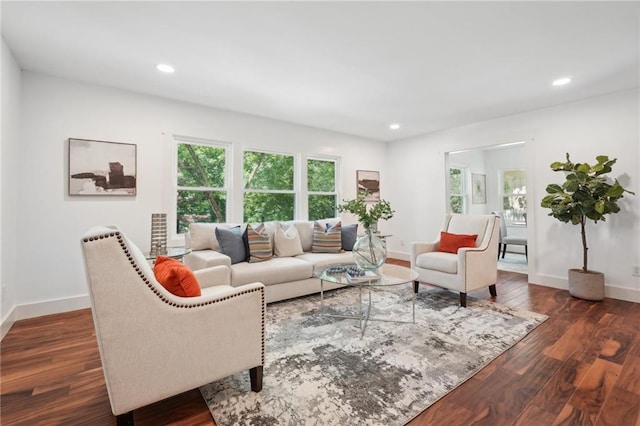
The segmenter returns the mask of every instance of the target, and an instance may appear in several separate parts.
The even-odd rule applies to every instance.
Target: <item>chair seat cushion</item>
[[[201,289],[198,281],[193,272],[185,265],[178,260],[163,256],[158,256],[155,261],[154,268],[154,274],[158,282],[171,293],[177,296],[184,297],[196,297],[201,295]]]
[[[434,270],[446,273],[457,274],[458,258],[456,254],[444,252],[430,252],[421,254],[416,257],[416,266],[421,267],[419,268]]]
[[[522,245],[527,245],[527,238],[525,237],[512,236],[502,237],[502,242],[503,244]]]

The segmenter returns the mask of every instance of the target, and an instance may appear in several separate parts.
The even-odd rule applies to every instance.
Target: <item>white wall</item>
[[[516,115],[439,132],[390,144],[388,169],[394,172],[388,186],[392,195],[389,199],[398,213],[390,222],[395,237],[388,239],[390,251],[396,256],[408,258],[410,241],[430,241],[434,239],[441,226],[446,207],[445,189],[443,184],[445,152],[525,140],[529,206],[528,210],[529,278],[530,282],[567,289],[566,279],[567,269],[582,266],[579,228],[558,221],[547,215],[548,211],[540,207],[539,200],[544,196],[547,183],[562,182],[562,176],[550,170],[549,163],[564,160],[566,151],[570,153],[573,161],[594,162],[596,155],[607,155],[618,160],[611,175],[638,195],[621,199],[622,212],[609,217],[605,223],[588,224],[588,235],[590,269],[605,272],[607,296],[640,302],[640,278],[632,276],[633,266],[640,265],[640,189],[639,119],[640,115],[638,90],[630,90],[560,106]]]
[[[17,216],[17,202],[18,184],[21,179],[18,158],[20,135],[21,87],[21,72],[10,50],[2,38],[1,65],[1,109],[0,178],[1,195],[0,230],[0,273],[1,279],[0,316],[2,323],[0,338],[4,337],[14,320],[14,309],[16,304],[17,274],[17,235],[18,231],[16,226]]]
[[[343,175],[341,198],[355,197],[355,169],[380,170],[384,177],[386,146],[382,143],[292,124],[208,108],[26,72],[23,76],[23,118],[18,208],[20,212],[16,225],[20,232],[18,247],[18,267],[20,271],[17,317],[24,317],[87,306],[87,291],[80,247],[80,237],[92,226],[100,224],[118,224],[143,251],[149,248],[151,213],[166,211],[171,193],[166,190],[172,183],[170,168],[171,138],[172,134],[231,142],[237,151],[245,147],[257,147],[307,154],[340,155]],[[70,137],[137,144],[138,176],[137,197],[106,198],[67,196],[67,141]],[[242,217],[230,217],[229,221],[242,222]]]

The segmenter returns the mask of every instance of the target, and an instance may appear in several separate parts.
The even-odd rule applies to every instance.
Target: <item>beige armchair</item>
[[[264,363],[265,313],[264,286],[258,282],[234,288],[229,285],[229,271],[226,265],[195,271],[202,289],[202,296],[186,298],[173,295],[157,282],[151,267],[140,250],[115,227],[98,227],[90,230],[81,239],[96,334],[108,394],[113,414],[117,416],[118,424],[133,424],[133,410],[245,370],[250,370],[251,389],[258,393],[262,387],[262,367]]]
[[[494,215],[464,215],[454,214],[446,216],[442,230],[454,234],[478,234],[475,247],[460,248],[456,254],[438,251],[440,240],[429,243],[412,243],[411,252],[411,268],[419,274],[419,278],[414,282],[414,292],[418,292],[420,282],[426,283],[460,292],[460,305],[466,308],[466,296],[468,292],[488,286],[492,297],[496,295],[498,239],[499,235],[499,218]]]

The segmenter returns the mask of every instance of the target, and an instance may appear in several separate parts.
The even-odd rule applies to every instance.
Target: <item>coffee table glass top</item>
[[[325,281],[344,285],[363,286],[387,286],[404,284],[415,280],[419,277],[417,273],[411,269],[403,266],[390,264],[384,264],[379,268],[375,277],[373,275],[369,280],[365,277],[354,280],[350,279],[347,272],[335,272],[336,268],[347,268],[356,264],[332,264],[319,267],[314,271],[314,275]]]

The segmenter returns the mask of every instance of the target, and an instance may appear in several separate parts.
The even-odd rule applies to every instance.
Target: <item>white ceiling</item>
[[[178,2],[2,2],[2,35],[22,69],[336,131],[378,140],[396,140],[441,129],[536,109],[638,86],[640,2]],[[162,75],[153,68],[159,61],[171,64],[177,69],[174,75]],[[551,87],[552,79],[568,75],[574,79],[569,86]],[[388,129],[390,122],[400,122],[402,128],[395,132]]]

